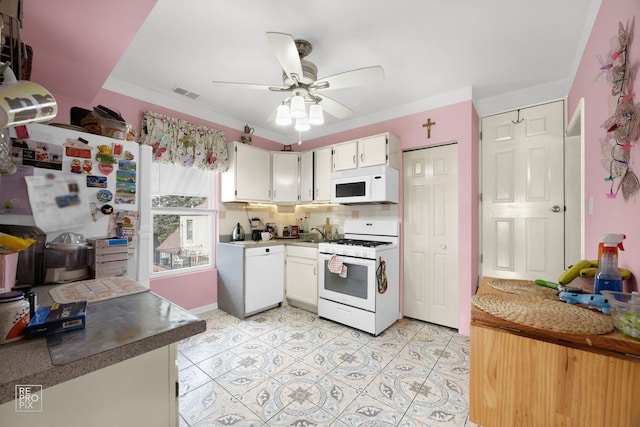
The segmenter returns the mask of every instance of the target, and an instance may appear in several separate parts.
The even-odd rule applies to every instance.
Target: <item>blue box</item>
[[[33,337],[45,335],[50,335],[62,332],[79,329],[84,329],[86,325],[86,321],[87,301],[78,301],[69,303],[57,304],[38,307],[34,316],[26,327],[25,330],[27,337]]]

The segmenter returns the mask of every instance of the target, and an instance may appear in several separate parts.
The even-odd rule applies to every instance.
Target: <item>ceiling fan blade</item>
[[[319,87],[318,89],[328,90],[345,88],[365,85],[380,82],[384,80],[384,69],[380,66],[373,66],[353,70],[340,73],[317,80],[312,86],[316,85],[321,86],[325,83],[328,83],[328,87]]]
[[[315,96],[321,98],[320,104],[326,112],[330,114],[339,119],[344,119],[351,115],[353,111],[344,105],[334,100],[323,95],[317,95]]]
[[[216,81],[212,81],[213,85],[221,87],[239,88],[243,89],[262,90],[270,90],[273,86],[260,84],[242,83],[234,82]]]
[[[301,83],[303,76],[303,72],[299,54],[294,41],[293,37],[289,34],[274,32],[267,32],[267,37],[282,68],[286,75],[290,78],[294,78]]]

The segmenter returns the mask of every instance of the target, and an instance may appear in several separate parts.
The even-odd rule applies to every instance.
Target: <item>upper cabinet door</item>
[[[307,151],[300,154],[300,202],[309,202],[313,201],[314,190],[313,181],[313,151]]]
[[[333,146],[333,170],[336,171],[358,168],[358,141],[351,141],[348,142],[337,144]]]
[[[274,152],[272,155],[272,174],[273,180],[272,187],[273,191],[272,196],[272,201],[279,203],[297,203],[299,200],[299,153],[291,152]]]
[[[271,201],[271,153],[272,152],[237,142],[232,142],[228,144],[229,154],[229,165],[227,171],[221,174],[221,202],[233,202],[237,201],[248,202],[252,201],[267,202]]]
[[[328,202],[331,198],[331,187],[332,157],[332,146],[315,149],[314,152],[314,202]]]
[[[379,165],[386,165],[388,161],[388,147],[387,134],[383,134],[359,139],[358,141],[358,167],[365,167]]]

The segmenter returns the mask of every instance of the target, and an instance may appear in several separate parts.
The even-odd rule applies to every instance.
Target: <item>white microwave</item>
[[[377,166],[333,172],[331,175],[331,203],[350,204],[383,203],[399,203],[399,171],[386,165],[381,166]]]

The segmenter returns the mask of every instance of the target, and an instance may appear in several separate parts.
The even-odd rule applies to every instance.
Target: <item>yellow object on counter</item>
[[[0,246],[7,248],[14,251],[20,251],[25,249],[32,245],[36,240],[29,238],[26,239],[20,238],[10,235],[4,233],[0,233]]]

